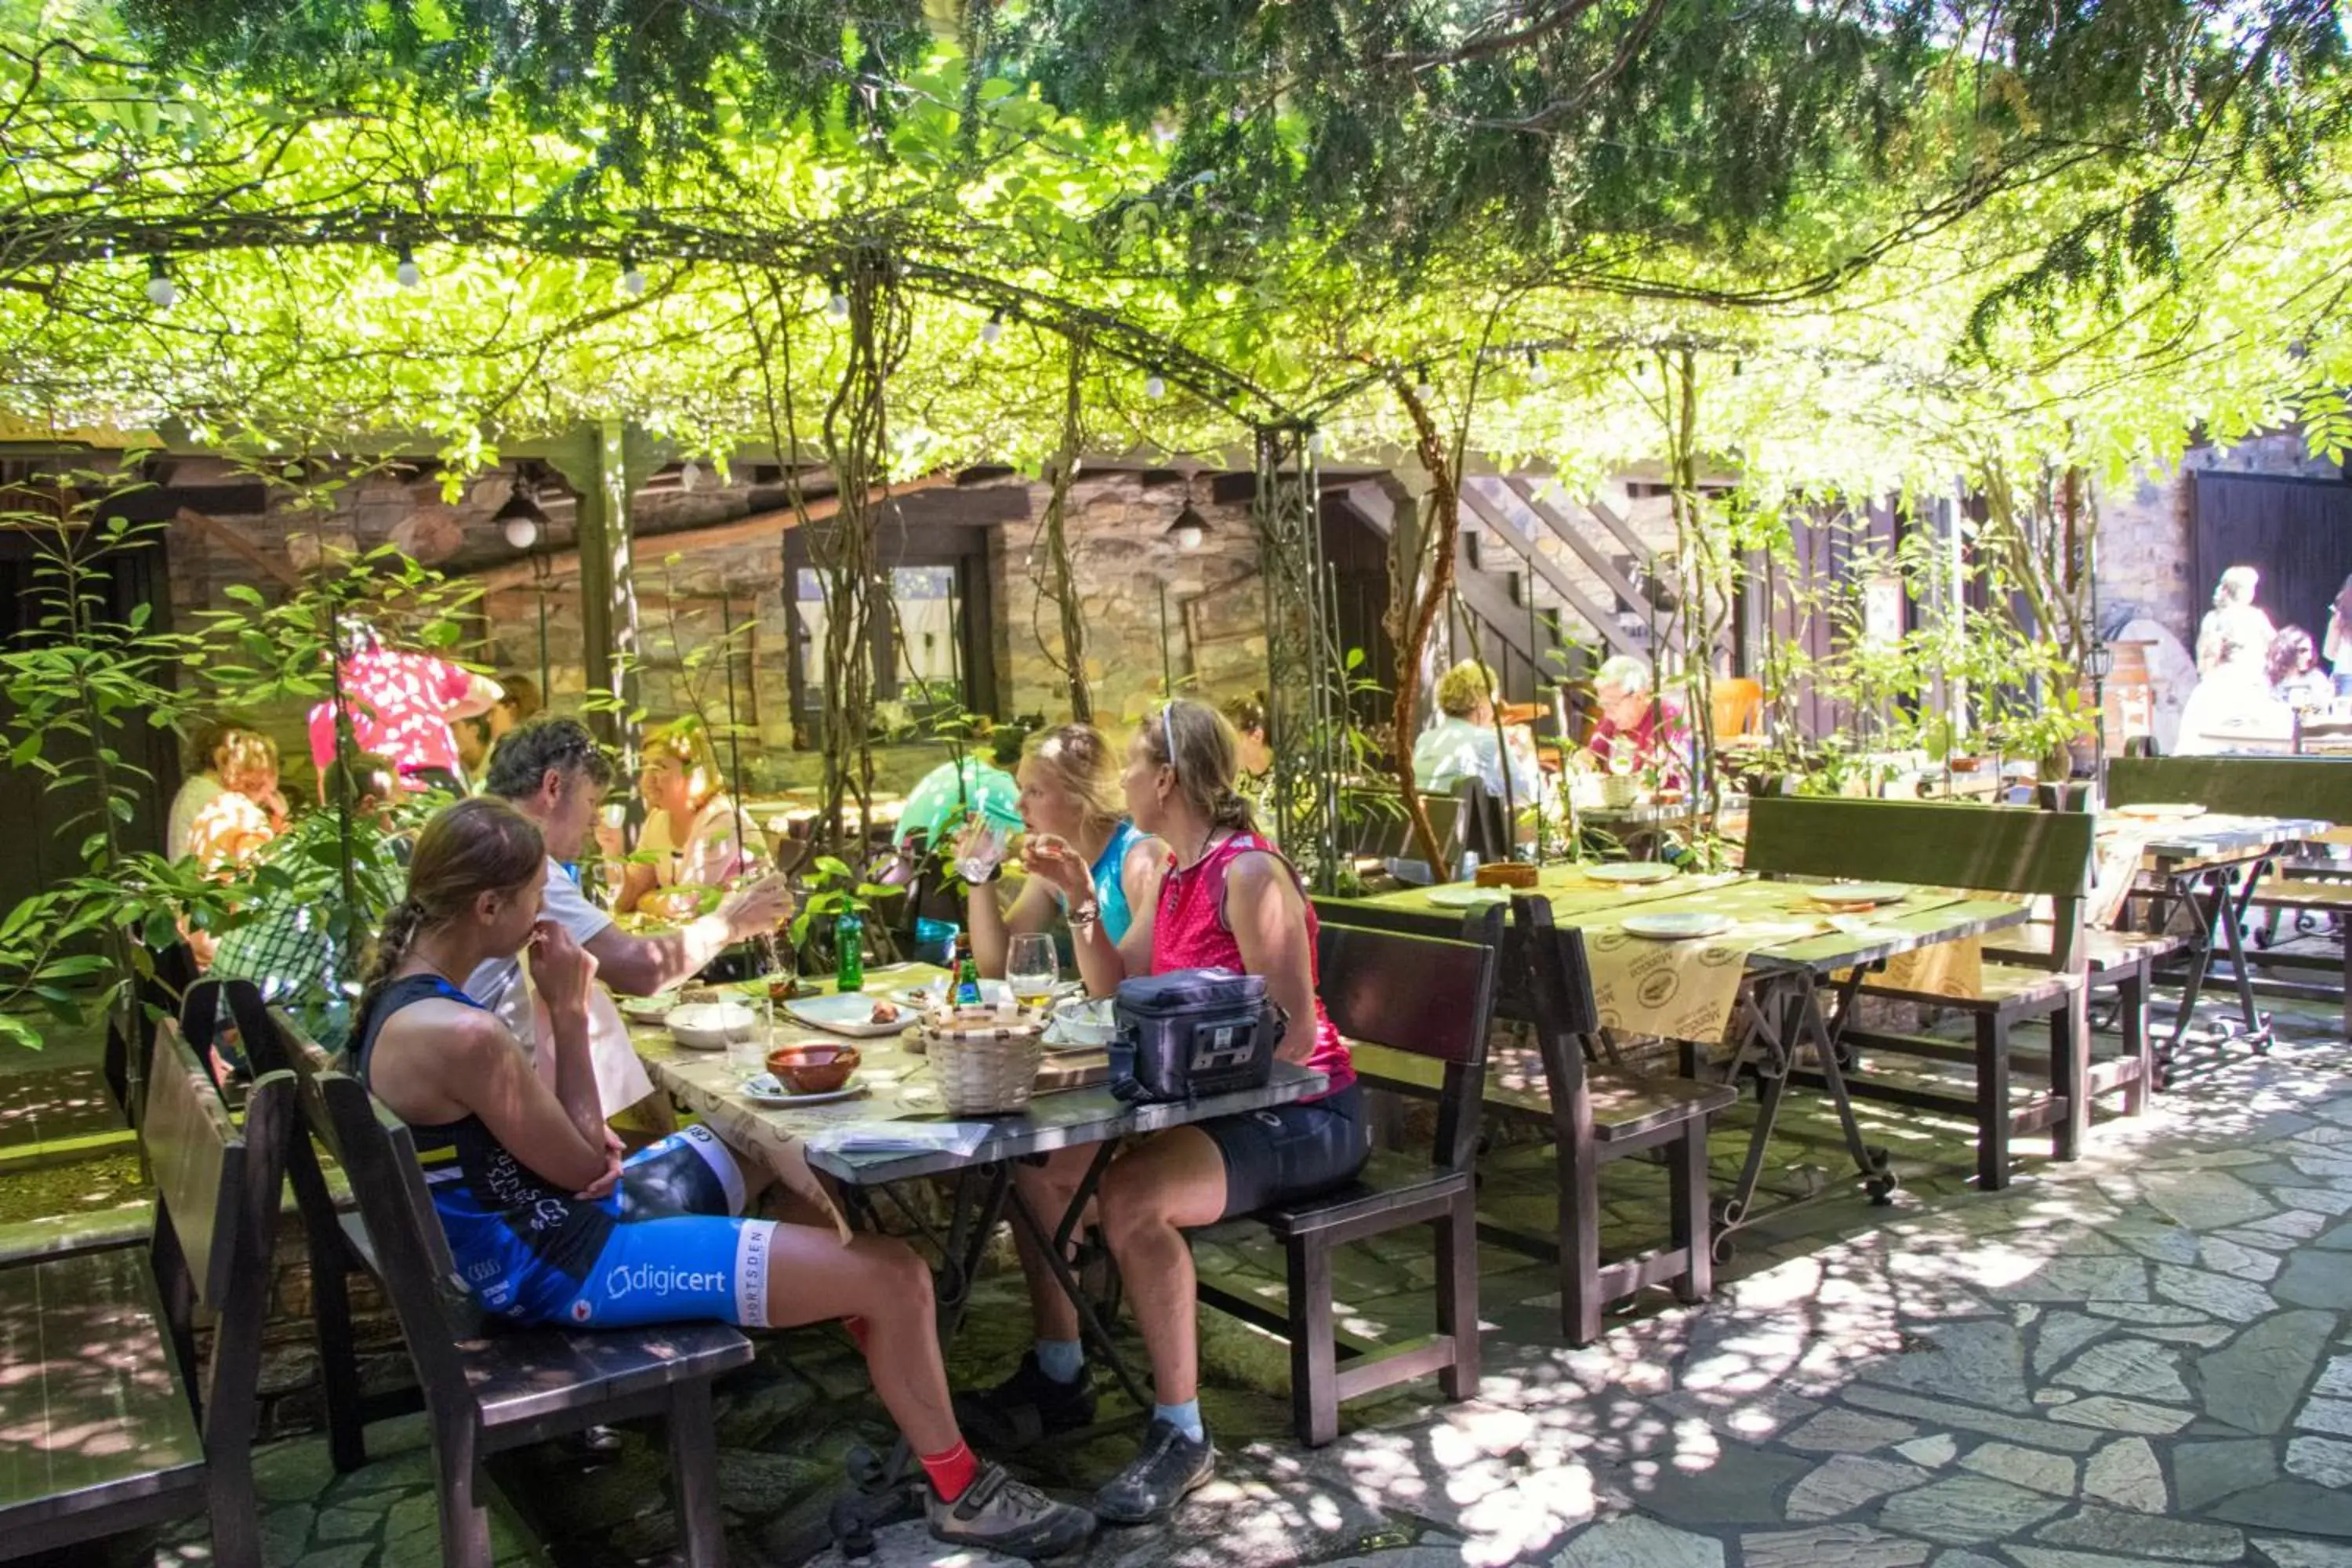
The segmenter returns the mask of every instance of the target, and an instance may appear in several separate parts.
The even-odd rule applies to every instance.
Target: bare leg
[[[960,1443],[935,1327],[932,1281],[929,1269],[912,1249],[895,1238],[864,1235],[844,1245],[830,1227],[779,1226],[770,1251],[769,1326],[785,1328],[855,1315],[867,1324],[866,1360],[877,1393],[917,1454],[940,1454]]]
[[[1155,1397],[1161,1405],[1181,1405],[1198,1394],[1196,1276],[1183,1229],[1212,1224],[1222,1217],[1227,1194],[1223,1158],[1213,1138],[1193,1126],[1156,1133],[1113,1163],[1103,1182],[1101,1211],[1107,1239],[1128,1288],[1126,1292],[1152,1362]]]
[[[1013,1227],[1017,1250],[1030,1295],[1035,1337],[1046,1341],[1075,1341],[1080,1338],[1081,1327],[1076,1308],[1055,1280],[1047,1261],[1021,1226]],[[1014,1182],[1044,1226],[1058,1226],[1094,1154],[1092,1148],[1076,1148],[1054,1152],[1043,1166],[1019,1165],[1015,1170]]]

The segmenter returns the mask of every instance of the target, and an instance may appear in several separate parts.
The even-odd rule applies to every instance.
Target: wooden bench
[[[450,1568],[488,1568],[492,1561],[487,1509],[477,1501],[478,1463],[499,1452],[592,1426],[646,1415],[664,1422],[685,1560],[692,1568],[719,1568],[728,1560],[718,1500],[711,1381],[753,1360],[752,1346],[738,1330],[718,1322],[592,1331],[499,1326],[486,1321],[459,1276],[420,1170],[409,1130],[353,1078],[329,1068],[327,1055],[281,1012],[272,1014],[299,1083],[303,1120],[350,1176],[365,1238],[352,1254],[368,1259],[391,1300],[417,1375],[434,1436],[443,1563]]]
[[[1986,963],[1975,992],[1959,995],[1864,983],[1859,994],[1958,1011],[1974,1022],[1973,1045],[1864,1031],[1841,1018],[1840,1047],[1867,1047],[1893,1054],[1974,1065],[1972,1099],[1849,1075],[1848,1088],[1856,1097],[1967,1116],[1977,1124],[1979,1187],[1997,1191],[2009,1182],[2009,1143],[2014,1134],[2050,1130],[2055,1160],[2075,1159],[2087,1124],[2088,1029],[2082,903],[2093,887],[2095,822],[2085,813],[1943,804],[1766,797],[1752,802],[1747,868],[1774,876],[1879,879],[2051,898],[2054,912],[2049,951],[2011,963]],[[2046,1018],[2051,1033],[2047,1093],[2012,1104],[2011,1037],[2017,1023]]]
[[[259,1568],[262,1552],[252,1469],[257,1376],[280,1181],[280,1152],[292,1114],[293,1081],[280,1074],[256,1082],[241,1132],[201,1064],[168,1017],[156,1024],[140,1118],[142,1143],[153,1175],[155,1214],[150,1248],[121,1247],[55,1257],[0,1270],[0,1560],[68,1547],[201,1511],[210,1516],[214,1562],[226,1568]],[[198,1307],[215,1316],[210,1362],[200,1376],[193,1335]]]
[[[1479,1362],[1475,1194],[1473,1168],[1497,954],[1492,947],[1328,925],[1321,928],[1318,952],[1321,996],[1339,1032],[1435,1065],[1443,1079],[1433,1150],[1426,1159],[1377,1152],[1356,1180],[1333,1192],[1255,1215],[1285,1249],[1288,1289],[1282,1311],[1203,1276],[1198,1287],[1202,1300],[1286,1339],[1290,1349],[1294,1426],[1302,1443],[1319,1447],[1336,1437],[1340,1402],[1434,1372],[1448,1399],[1468,1398],[1476,1393]],[[1343,1244],[1425,1223],[1434,1231],[1437,1271],[1434,1333],[1374,1351],[1341,1345],[1334,1327],[1333,1254]]]

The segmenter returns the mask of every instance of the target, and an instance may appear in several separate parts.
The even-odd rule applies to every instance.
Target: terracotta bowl
[[[861,1063],[857,1047],[814,1043],[780,1047],[767,1053],[767,1065],[771,1072],[796,1094],[827,1093],[844,1087]]]

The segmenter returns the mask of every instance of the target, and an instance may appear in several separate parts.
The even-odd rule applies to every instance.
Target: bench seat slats
[[[203,1482],[204,1444],[165,1343],[164,1316],[142,1247],[124,1247],[0,1269],[0,1526],[13,1530],[160,1494],[199,1489]]]
[[[1596,1140],[1608,1142],[1639,1137],[1675,1123],[1716,1113],[1737,1103],[1737,1086],[1605,1068],[1586,1069]],[[1549,1121],[1554,1111],[1539,1051],[1523,1045],[1490,1048],[1484,1100],[1488,1105]],[[1442,1069],[1425,1058],[1378,1046],[1359,1045],[1352,1047],[1357,1074],[1370,1087],[1394,1087],[1428,1096],[1438,1091]]]
[[[709,1378],[751,1362],[754,1349],[742,1333],[728,1324],[692,1323],[610,1331],[522,1329],[499,1331],[459,1342],[467,1385],[480,1404],[486,1429],[526,1423],[567,1411],[593,1409],[684,1382]]]
[[[2081,934],[2080,950],[2093,973],[2163,958],[2188,947],[2189,939],[2183,934],[2113,931],[2087,926]],[[2054,950],[2055,930],[2048,921],[2031,921],[1987,938],[1984,955],[1990,959],[2025,957],[2047,962]]]
[[[1870,984],[1862,986],[1863,994],[1877,998],[1914,1002],[1964,1011],[2034,1005],[2056,1001],[2083,987],[2084,975],[2050,972],[2023,965],[1988,963],[1982,967],[1980,983],[1971,994],[1963,995]]]
[[[1322,1229],[1341,1228],[1383,1215],[1401,1215],[1426,1205],[1441,1206],[1473,1185],[1470,1173],[1434,1167],[1424,1158],[1377,1152],[1353,1181],[1322,1196],[1269,1210],[1259,1216],[1276,1237],[1283,1237]]]

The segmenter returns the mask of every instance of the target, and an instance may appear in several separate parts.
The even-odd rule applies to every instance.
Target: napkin
[[[811,1132],[807,1141],[813,1146],[840,1153],[872,1153],[950,1152],[962,1157],[971,1154],[993,1131],[992,1123],[983,1121],[851,1123]]]

